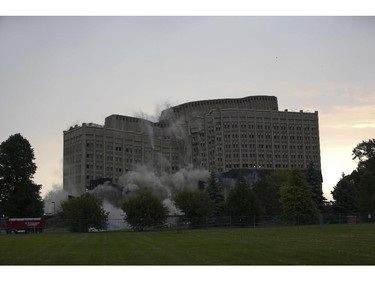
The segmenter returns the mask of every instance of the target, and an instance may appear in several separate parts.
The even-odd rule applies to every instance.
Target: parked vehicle
[[[0,233],[16,234],[19,233],[42,233],[45,226],[45,222],[44,218],[40,217],[41,218],[10,218],[2,217],[4,218],[0,218]]]

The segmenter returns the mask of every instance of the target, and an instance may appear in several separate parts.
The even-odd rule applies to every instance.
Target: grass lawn
[[[375,224],[360,224],[356,225],[297,226],[289,227],[249,228],[216,228],[178,231],[174,230],[162,231],[128,232],[72,233],[56,232],[28,235],[21,234],[15,235],[0,235],[0,265],[7,265],[375,265]]]

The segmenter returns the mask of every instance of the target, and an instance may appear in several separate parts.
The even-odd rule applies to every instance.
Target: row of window
[[[258,130],[266,130],[271,131],[271,125],[269,125],[257,124],[256,126],[253,124],[244,123],[240,123],[240,127],[237,122],[232,122],[232,124],[228,123],[229,122],[224,122],[223,124],[223,128],[227,130],[228,129],[239,129],[237,128],[254,130],[255,128]],[[283,125],[274,125],[272,126],[274,131],[286,131],[288,127],[290,132],[291,131],[313,131],[313,132],[317,131],[317,127],[305,126],[301,126],[289,125],[291,126]],[[221,131],[221,126],[219,125],[215,125],[216,132]],[[207,129],[208,134],[209,133],[213,133],[215,132],[212,127]]]
[[[243,168],[250,168],[267,169],[271,169],[275,168],[278,169],[285,168],[283,169],[294,168],[302,168],[300,169],[306,168],[304,164],[275,164],[273,167],[273,164],[269,163],[265,163],[256,165],[255,163],[244,163],[241,165],[237,163],[235,164],[226,164],[225,167],[227,170],[234,169],[242,167]],[[221,171],[224,169],[220,168],[218,169]]]

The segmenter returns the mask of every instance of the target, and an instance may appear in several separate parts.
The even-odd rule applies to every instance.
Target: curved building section
[[[161,120],[167,120],[171,117],[171,113],[176,118],[184,117],[189,120],[191,117],[196,116],[214,109],[228,109],[235,108],[242,109],[265,110],[278,110],[278,104],[276,96],[266,96],[262,95],[260,96],[250,96],[242,98],[212,99],[214,100],[203,100],[190,102],[175,106],[163,111],[161,115]]]

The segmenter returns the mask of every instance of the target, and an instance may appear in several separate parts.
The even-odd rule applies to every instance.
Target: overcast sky
[[[29,140],[35,152],[38,169],[34,181],[43,185],[42,194],[62,186],[63,132],[72,125],[87,122],[104,124],[104,118],[112,113],[139,117],[142,113],[154,117],[166,106],[202,99],[231,98],[252,95],[273,95],[278,97],[279,109],[319,111],[321,154],[325,196],[331,199],[330,192],[341,176],[341,172],[350,173],[357,165],[351,158],[351,151],[360,141],[375,137],[375,17],[0,17],[0,142],[5,141],[11,134],[20,133]]]

